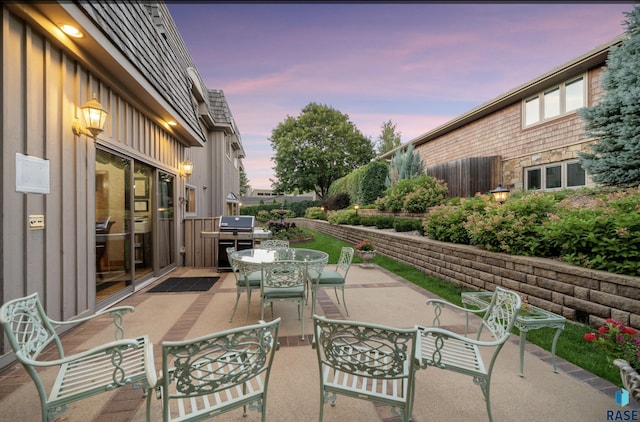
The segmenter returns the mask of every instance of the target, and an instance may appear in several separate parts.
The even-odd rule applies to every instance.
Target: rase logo
[[[639,421],[639,417],[638,410],[606,410],[606,421]],[[624,407],[629,404],[629,393],[626,389],[621,389],[616,391],[615,398],[616,402],[619,406]]]

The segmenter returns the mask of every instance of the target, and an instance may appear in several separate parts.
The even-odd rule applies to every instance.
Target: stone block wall
[[[476,247],[436,241],[425,237],[360,226],[332,225],[325,221],[296,218],[295,223],[300,227],[306,227],[354,244],[366,238],[376,243],[378,253],[418,269],[428,275],[460,285],[472,290],[493,291],[497,285],[514,290],[527,297],[530,304],[561,315],[570,320],[576,320],[596,325],[601,325],[605,318],[613,318],[640,330],[640,278],[587,269],[563,263],[552,259],[524,257],[491,252]]]

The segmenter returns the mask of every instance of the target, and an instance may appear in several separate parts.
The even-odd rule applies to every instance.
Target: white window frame
[[[527,128],[556,119],[576,112],[580,107],[567,111],[566,108],[567,104],[566,87],[582,79],[582,107],[587,106],[587,75],[583,74],[567,80],[560,84],[549,88],[535,95],[525,98],[522,103],[522,122],[523,128]],[[545,107],[545,95],[550,95],[557,92],[559,95],[559,108],[558,113],[545,118]],[[531,121],[531,105],[533,101],[537,101],[538,108],[535,111],[537,120],[527,122],[528,113],[526,108],[529,104],[529,117]]]
[[[567,179],[567,166],[573,164],[580,163],[577,159],[575,160],[569,160],[561,162],[555,162],[537,166],[528,167],[524,169],[523,185],[525,190],[534,190],[549,191],[565,189],[577,189],[585,187],[587,185],[588,177],[587,171],[583,169],[584,173],[584,180],[585,184],[583,185],[568,186]],[[560,167],[561,171],[561,186],[549,188],[546,187],[547,181],[547,170],[554,167]],[[539,189],[528,187],[528,176],[529,172],[535,171],[540,170],[540,182],[541,186]]]

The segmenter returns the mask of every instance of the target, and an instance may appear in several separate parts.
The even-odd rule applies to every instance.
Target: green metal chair
[[[273,302],[292,301],[298,304],[298,317],[301,321],[302,337],[304,341],[304,307],[306,295],[305,287],[306,279],[306,266],[304,262],[288,260],[277,260],[277,261],[262,264],[262,274],[261,297],[262,301],[261,312],[261,319],[264,319],[264,307],[270,306],[273,319]]]
[[[261,240],[259,247],[265,249],[279,249],[283,248],[286,249],[290,247],[290,244],[288,240],[276,239],[267,239],[262,241]]]
[[[472,377],[474,384],[480,385],[485,401],[489,420],[493,421],[490,398],[491,375],[497,356],[509,337],[521,305],[521,297],[515,292],[497,287],[490,304],[485,308],[474,310],[464,308],[440,299],[433,299],[426,301],[435,307],[435,316],[432,327],[419,327],[421,336],[421,364],[422,368],[434,367],[467,375]],[[449,307],[466,315],[473,314],[484,314],[481,324],[475,339],[467,337],[466,328],[464,335],[440,328],[440,318],[442,311],[445,307]],[[490,357],[487,366],[484,362],[481,351]],[[483,337],[483,332],[485,328],[488,335]]]
[[[162,370],[156,386],[157,398],[162,400],[163,421],[200,421],[242,407],[246,417],[247,409],[261,411],[261,420],[266,422],[267,394],[271,368],[275,352],[278,348],[278,332],[281,319],[279,318],[268,323],[261,321],[257,324],[228,330],[183,341],[167,341],[162,343]]]
[[[37,293],[9,301],[0,308],[0,323],[3,327],[17,359],[22,365],[35,383],[39,395],[43,422],[51,421],[66,411],[68,404],[130,384],[140,388],[149,389],[156,381],[152,346],[146,336],[133,339],[123,339],[122,319],[124,314],[135,311],[133,307],[123,306],[112,308],[87,317],[66,322],[53,320],[47,317]],[[67,356],[55,328],[85,322],[105,315],[113,317],[115,328],[115,340],[88,350]],[[48,394],[40,373],[44,369],[51,369],[57,371],[54,383]],[[58,358],[49,360],[39,360],[40,355],[49,351],[52,343],[56,350]],[[148,411],[150,404],[150,393],[146,390]]]
[[[355,250],[350,247],[343,247],[337,264],[335,268],[336,269],[324,268],[318,278],[317,276],[312,284],[312,313],[315,313],[315,300],[317,289],[325,287],[333,287],[338,303],[340,303],[338,296],[337,289],[340,288],[342,293],[343,306],[348,317],[349,313],[346,303],[344,290],[347,274],[351,266]]]
[[[229,246],[226,251],[236,283],[236,299],[229,322],[232,322],[237,309],[238,304],[241,294],[246,292],[247,296],[247,307],[245,319],[245,325],[247,322],[249,316],[252,290],[260,290],[260,288],[262,277],[261,264],[245,262],[239,259],[234,258],[233,255],[235,248]]]
[[[317,351],[320,380],[320,414],[319,421],[323,422],[324,412],[324,404],[328,402],[335,406],[338,394],[379,403],[391,406],[393,414],[401,417],[404,422],[411,420],[414,397],[415,374],[419,364],[416,354],[418,346],[418,329],[400,329],[352,321],[332,320],[314,315],[314,346]]]

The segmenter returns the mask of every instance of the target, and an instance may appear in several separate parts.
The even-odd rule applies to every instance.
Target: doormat
[[[179,292],[202,291],[207,291],[218,281],[220,277],[171,277],[149,290],[147,291],[150,293],[165,292]]]

